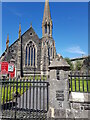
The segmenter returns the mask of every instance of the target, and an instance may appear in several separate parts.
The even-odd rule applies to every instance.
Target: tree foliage
[[[67,57],[65,59],[70,66],[70,70],[73,70],[74,68],[73,64],[72,64],[70,59]]]
[[[75,70],[81,70],[82,64],[81,62],[77,60],[75,66]]]

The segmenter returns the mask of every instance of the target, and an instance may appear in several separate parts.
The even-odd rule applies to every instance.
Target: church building
[[[10,46],[9,45],[9,36],[7,36],[6,47],[6,48],[5,52],[1,55],[0,60],[1,61],[5,61],[12,62],[12,60],[15,64],[16,70],[16,76],[24,76],[37,75],[48,75],[48,67],[52,61],[56,58],[56,53],[55,42],[52,36],[52,27],[53,25],[51,17],[49,4],[49,0],[46,0],[45,3],[43,18],[42,23],[42,38],[39,38],[37,34],[35,32],[31,24],[30,28],[23,34],[21,34],[21,25],[19,25],[19,36],[17,40]]]

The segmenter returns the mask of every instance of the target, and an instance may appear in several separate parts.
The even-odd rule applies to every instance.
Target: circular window
[[[30,36],[32,36],[32,33],[30,33]]]

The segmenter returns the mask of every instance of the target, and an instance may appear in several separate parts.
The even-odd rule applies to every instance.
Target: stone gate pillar
[[[56,59],[54,60],[49,67],[50,73],[49,72],[50,77],[49,81],[50,85],[49,96],[49,105],[48,118],[66,118],[66,109],[70,108],[69,107],[68,94],[69,96],[68,77],[70,67],[65,60],[61,57],[62,58]]]

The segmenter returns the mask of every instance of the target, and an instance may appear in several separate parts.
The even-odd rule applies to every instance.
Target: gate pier
[[[66,113],[66,109],[69,109],[69,99],[68,101],[69,92],[68,87],[69,89],[68,76],[70,67],[67,63],[63,58],[59,58],[61,59],[55,59],[51,64],[49,67],[50,73],[50,77],[49,81],[50,85],[49,92],[49,108],[48,117],[53,118],[65,118],[67,117]]]

